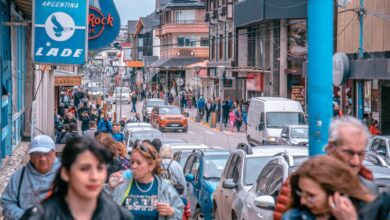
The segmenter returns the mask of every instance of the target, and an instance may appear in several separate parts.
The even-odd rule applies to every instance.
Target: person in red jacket
[[[365,187],[370,190],[373,194],[378,195],[379,193],[378,189],[373,180],[373,173],[362,165],[365,155],[365,149],[370,135],[367,128],[363,124],[362,122],[350,116],[349,116],[335,118],[330,125],[329,132],[328,143],[325,149],[327,154],[340,160],[351,167],[356,175],[358,175],[360,180]],[[283,214],[287,209],[291,201],[290,179],[288,178],[283,185],[277,200],[274,212],[274,220],[280,220]]]
[[[378,127],[378,121],[376,120],[374,120],[369,128],[370,133],[373,135],[380,135],[382,134]]]

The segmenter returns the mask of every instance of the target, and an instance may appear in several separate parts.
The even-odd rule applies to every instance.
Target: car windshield
[[[122,93],[130,93],[130,89],[126,87],[122,87]],[[115,93],[120,93],[121,88],[120,87],[116,87],[118,88],[115,88]]]
[[[291,138],[304,138],[304,139],[308,138],[308,128],[292,128],[291,133]]]
[[[164,108],[160,108],[159,110],[159,114],[162,115],[180,115],[181,113],[181,112],[180,108],[174,108],[176,107],[170,108],[162,107]]]
[[[299,112],[270,112],[266,114],[266,118],[267,128],[281,128],[285,127],[289,125],[305,125],[306,123],[303,113]]]
[[[206,156],[204,162],[205,160],[204,164],[203,175],[205,179],[220,179],[225,166],[229,155],[225,154],[227,155],[214,155]]]
[[[131,141],[133,142],[138,139],[139,140],[152,140],[156,138],[163,138],[163,134],[158,132],[147,132],[149,133],[134,134],[134,132],[131,136]]]
[[[259,175],[264,166],[271,157],[266,157],[262,156],[264,157],[258,157],[248,158],[246,162],[245,173],[245,177],[244,181],[245,185],[251,185],[255,183],[257,178]]]
[[[152,107],[156,106],[165,105],[165,101],[161,100],[157,101],[148,101],[147,103],[147,107]]]
[[[94,92],[98,92],[99,88],[98,90],[98,87],[91,87],[90,86],[89,91]]]

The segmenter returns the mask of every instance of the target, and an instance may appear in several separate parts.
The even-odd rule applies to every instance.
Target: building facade
[[[388,40],[390,36],[390,19],[385,15],[390,15],[390,2],[385,0],[365,0],[362,35],[360,37],[359,11],[360,5],[359,1],[354,1],[350,3],[344,8],[339,8],[338,12],[337,31],[337,52],[347,53],[349,63],[349,80],[339,87],[335,87],[334,101],[339,103],[344,113],[359,116],[363,113],[370,115],[374,120],[378,120],[383,134],[390,134],[390,100],[387,98],[390,93],[390,41]],[[359,48],[362,48],[364,57],[359,57]]]
[[[191,79],[194,71],[186,70],[187,66],[207,60],[209,56],[209,31],[207,23],[204,21],[205,13],[205,6],[204,2],[195,0],[174,0],[162,3],[157,3],[156,8],[156,12],[159,16],[160,21],[158,26],[155,30],[156,37],[160,38],[160,56],[158,60],[150,65],[153,72],[157,73],[154,78],[156,82],[156,89],[172,92],[171,94],[176,95],[182,90],[195,88],[190,88],[190,83],[187,79]]]
[[[31,20],[31,2],[5,0],[0,2],[0,81],[2,85],[0,104],[0,149],[1,159],[12,154],[13,150],[19,143],[23,136],[30,136],[30,123],[24,123],[31,119],[29,113],[31,109],[31,103],[33,98],[31,58],[30,52],[31,46],[31,26],[27,21]]]

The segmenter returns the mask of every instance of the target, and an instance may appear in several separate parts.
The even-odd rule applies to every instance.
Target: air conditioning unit
[[[226,14],[226,6],[222,6],[224,7],[220,7],[218,10],[218,14],[221,16],[225,16]]]
[[[203,21],[208,22],[210,21],[210,13],[208,12],[206,12],[205,16],[205,20]]]

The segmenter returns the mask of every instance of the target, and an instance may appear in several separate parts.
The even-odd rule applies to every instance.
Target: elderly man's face
[[[363,161],[365,157],[365,150],[367,142],[367,138],[363,130],[360,129],[353,126],[345,126],[339,127],[340,141],[336,147],[333,143],[329,150],[329,154],[338,158],[348,165],[353,169],[356,174],[358,174],[362,166]]]
[[[55,160],[55,153],[53,149],[52,151],[51,151],[47,153],[34,152],[30,154],[30,160],[34,167],[39,173],[44,174],[48,172],[52,169],[53,164]]]

